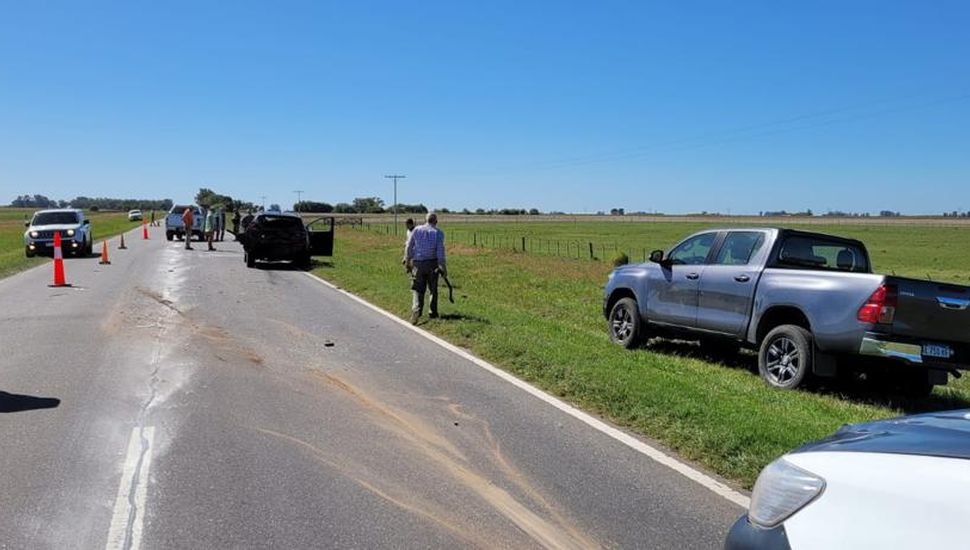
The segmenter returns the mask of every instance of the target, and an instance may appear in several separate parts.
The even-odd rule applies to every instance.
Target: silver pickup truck
[[[671,336],[757,349],[759,372],[770,386],[795,389],[814,378],[858,371],[891,376],[907,394],[923,395],[970,367],[970,287],[932,281],[873,274],[866,246],[856,240],[786,229],[756,228],[707,230],[688,237],[665,255],[660,249],[652,252],[648,263],[622,266],[611,273],[605,289],[604,310],[611,340],[630,349],[649,336]]]
[[[166,237],[169,242],[176,238],[180,240],[185,239],[188,232],[190,241],[192,236],[196,236],[199,241],[203,241],[203,226],[204,218],[201,210],[198,206],[174,205],[167,214],[165,219]],[[193,225],[187,233],[184,224],[182,216],[186,208],[191,208],[193,212]]]

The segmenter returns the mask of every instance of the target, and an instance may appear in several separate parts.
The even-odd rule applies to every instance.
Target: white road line
[[[147,488],[154,431],[153,427],[135,427],[131,433],[123,467],[122,476],[115,502],[105,550],[137,550],[140,545],[143,528],[143,519],[145,515],[145,505],[147,498]]]
[[[688,478],[738,506],[746,508],[751,504],[749,497],[733,489],[727,485],[648,444],[561,400],[524,381],[478,357],[390,313],[351,293],[339,288],[325,280],[309,272],[303,272],[307,276],[340,293],[469,361],[606,435],[626,445],[636,451]]]

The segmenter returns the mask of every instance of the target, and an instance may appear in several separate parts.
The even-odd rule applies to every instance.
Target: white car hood
[[[35,231],[42,231],[65,230],[74,229],[76,230],[80,228],[81,224],[77,223],[71,224],[55,224],[49,225],[31,226],[26,232]]]

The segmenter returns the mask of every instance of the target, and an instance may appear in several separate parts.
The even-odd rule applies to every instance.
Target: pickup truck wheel
[[[166,239],[169,241],[173,241],[174,237],[174,236],[173,232],[169,231],[167,231],[166,234]]]
[[[794,325],[782,325],[769,332],[762,342],[759,353],[759,373],[768,385],[783,389],[793,389],[804,385],[810,380],[813,358],[813,336],[807,329]]]
[[[247,268],[254,268],[255,266],[255,257],[253,254],[246,252],[245,254],[244,252],[244,257],[246,264]]]
[[[622,298],[616,302],[610,312],[608,326],[611,341],[628,349],[635,347],[640,343],[640,335],[641,321],[636,301],[632,298]]]

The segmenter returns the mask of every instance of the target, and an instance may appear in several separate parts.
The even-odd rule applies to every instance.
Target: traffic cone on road
[[[103,241],[103,245],[102,249],[101,258],[99,262],[100,265],[110,265],[111,263],[109,260],[107,241]]]
[[[121,250],[123,250],[127,249],[124,238],[124,234],[123,232],[120,236],[120,244],[118,248]]]
[[[149,240],[148,229],[148,227],[147,222],[143,222],[143,240]]]
[[[65,287],[70,285],[66,283],[65,276],[61,239],[59,231],[54,231],[54,279],[51,287]]]

